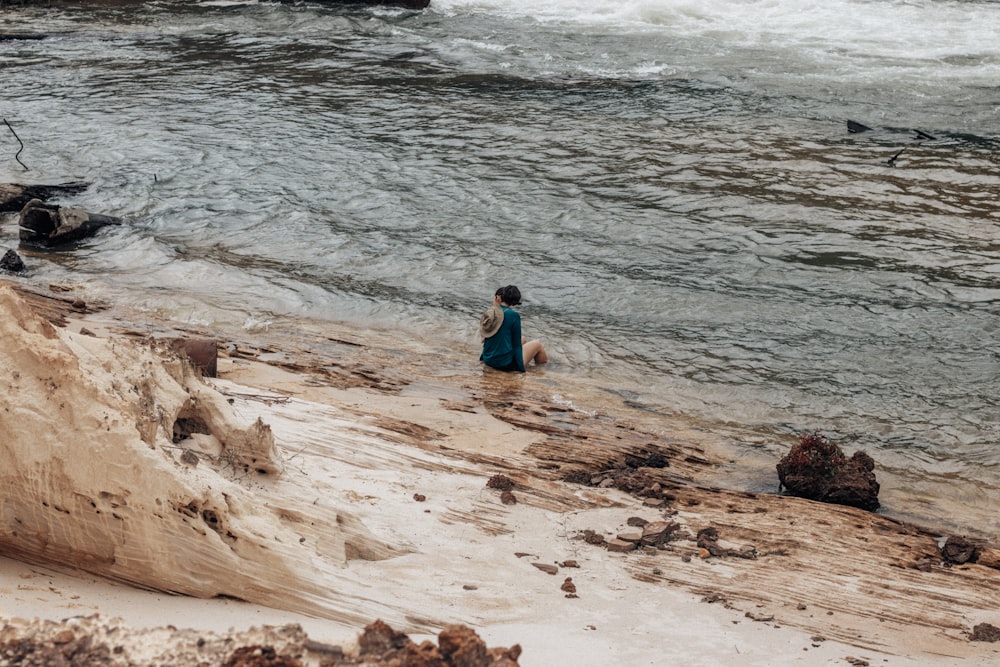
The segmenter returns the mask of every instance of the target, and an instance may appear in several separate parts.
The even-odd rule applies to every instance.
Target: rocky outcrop
[[[36,198],[24,205],[19,216],[19,236],[21,243],[32,245],[53,246],[74,242],[93,235],[99,230],[110,225],[120,225],[124,221],[114,217],[89,213],[79,208],[47,204]]]
[[[86,189],[89,184],[81,182],[70,182],[61,184],[45,185],[31,185],[12,183],[0,183],[0,212],[18,212],[30,201],[34,199],[45,201],[53,197],[66,194],[76,194]]]
[[[857,451],[849,460],[839,447],[817,432],[807,432],[800,435],[800,440],[776,466],[780,482],[792,495],[819,501],[851,506],[873,511],[879,508],[878,494],[880,487],[874,472],[874,460],[863,451]]]

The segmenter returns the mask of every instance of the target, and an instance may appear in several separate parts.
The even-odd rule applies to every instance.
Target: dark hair
[[[502,302],[510,306],[515,306],[521,304],[521,294],[518,288],[513,285],[508,285],[497,290],[495,294],[501,297]]]

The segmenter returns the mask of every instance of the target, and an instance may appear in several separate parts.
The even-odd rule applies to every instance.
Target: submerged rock
[[[86,189],[89,184],[82,182],[67,182],[67,183],[48,185],[29,185],[13,183],[0,183],[0,212],[14,212],[19,211],[30,201],[34,199],[45,201],[52,197],[64,194],[76,194]]]
[[[109,216],[92,214],[77,208],[47,204],[36,198],[24,205],[19,215],[19,237],[22,243],[51,246],[72,242],[91,236],[103,227],[123,224],[121,219]]]
[[[20,273],[25,272],[26,268],[21,258],[15,250],[8,249],[0,261],[0,270],[11,273]]]
[[[804,432],[799,441],[776,466],[780,482],[792,495],[823,502],[852,506],[871,511],[879,507],[878,494],[880,486],[874,473],[874,460],[863,451],[858,451],[849,459],[839,447],[817,432]]]

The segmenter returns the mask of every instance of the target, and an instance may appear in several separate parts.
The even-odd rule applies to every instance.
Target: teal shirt
[[[503,305],[504,319],[499,331],[491,337],[484,340],[482,353],[480,359],[489,366],[504,370],[516,370],[520,372],[525,372],[522,346],[521,321],[519,313]]]

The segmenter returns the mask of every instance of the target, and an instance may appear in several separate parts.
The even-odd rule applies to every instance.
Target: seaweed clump
[[[841,448],[816,430],[801,433],[799,441],[776,465],[780,483],[792,495],[822,502],[852,506],[871,511],[879,508],[878,494],[880,486],[874,473],[874,461],[866,452],[858,451],[848,459]]]

